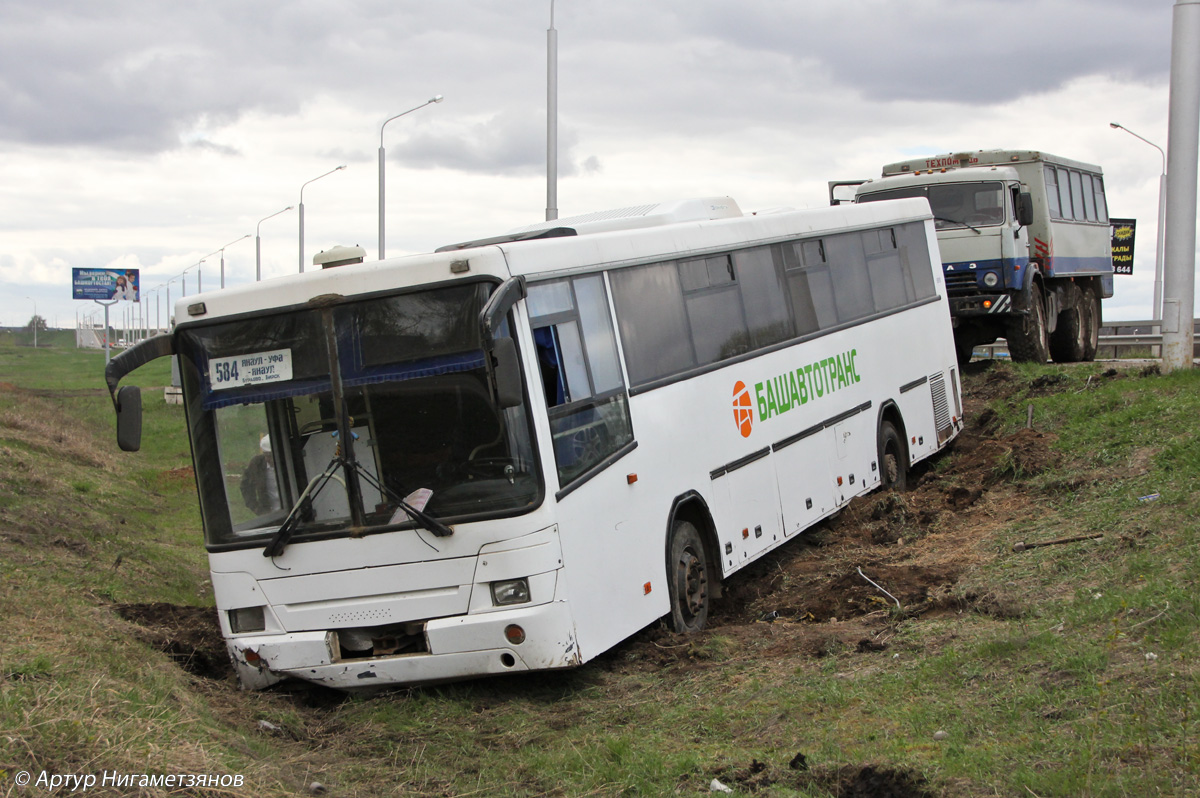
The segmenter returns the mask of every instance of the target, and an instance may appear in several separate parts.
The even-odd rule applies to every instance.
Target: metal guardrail
[[[1151,320],[1120,321],[1104,325],[1098,338],[1099,356],[1111,349],[1110,358],[1118,357],[1118,350],[1139,348],[1144,349],[1149,348],[1151,357],[1161,357],[1162,333],[1153,331],[1162,323]],[[1007,342],[1002,338],[990,345],[976,347],[975,352],[976,356],[995,358],[1008,358]],[[1197,348],[1200,343],[1200,318],[1194,321],[1194,332],[1193,342],[1194,350],[1200,357],[1200,352]],[[1114,332],[1105,333],[1106,329]]]

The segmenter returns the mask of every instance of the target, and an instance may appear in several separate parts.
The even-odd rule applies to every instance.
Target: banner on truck
[[[120,270],[81,268],[73,268],[73,299],[94,300],[120,300],[139,301],[139,269]]]

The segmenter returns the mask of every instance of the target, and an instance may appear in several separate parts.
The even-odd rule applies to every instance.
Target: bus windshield
[[[534,508],[541,498],[540,472],[535,463],[527,407],[498,408],[488,382],[477,316],[493,286],[477,282],[355,301],[346,301],[179,331],[180,361],[208,544],[264,544],[300,501],[294,540],[413,526],[399,498],[444,522],[519,513]]]
[[[945,183],[905,187],[859,194],[857,202],[869,202],[918,197],[925,197],[929,201],[937,230],[959,229],[999,225],[1005,223],[1003,186],[1000,182],[989,181],[977,183]]]

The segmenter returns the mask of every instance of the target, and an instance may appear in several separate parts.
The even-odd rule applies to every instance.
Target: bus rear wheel
[[[670,623],[672,630],[678,633],[692,634],[701,631],[706,624],[709,608],[708,566],[703,542],[697,529],[691,522],[680,520],[673,525],[668,549],[667,578],[671,608]]]
[[[897,429],[890,421],[885,421],[880,425],[878,447],[881,478],[881,489],[903,491],[907,489],[907,459],[904,441]]]

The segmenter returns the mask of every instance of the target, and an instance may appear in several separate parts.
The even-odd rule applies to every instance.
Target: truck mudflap
[[[396,685],[420,685],[471,677],[526,671],[575,667],[583,663],[568,605],[564,602],[553,602],[533,607],[429,620],[424,628],[428,641],[428,652],[346,659],[338,657],[333,631],[323,631],[239,637],[228,641],[228,648],[243,689],[261,689],[291,677],[342,690],[376,689]],[[512,632],[513,627],[519,627],[519,634]]]
[[[995,317],[1024,314],[1028,313],[1028,309],[1019,307],[1010,293],[997,293],[995,294],[983,294],[964,297],[950,297],[949,300],[952,317],[990,316]]]

